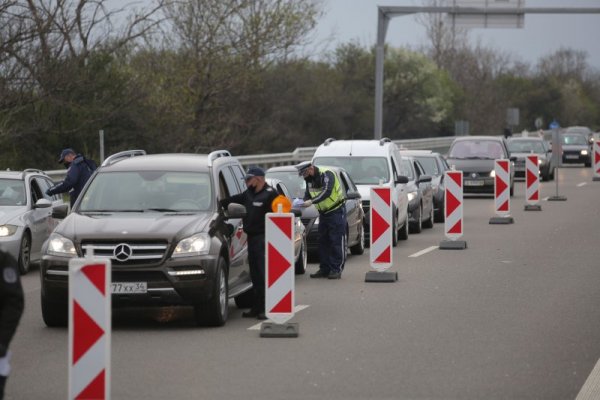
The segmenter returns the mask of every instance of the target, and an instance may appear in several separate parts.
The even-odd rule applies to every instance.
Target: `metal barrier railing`
[[[274,166],[289,165],[295,164],[306,160],[310,160],[318,146],[314,147],[302,147],[296,148],[293,152],[235,156],[243,166],[257,165],[266,168]],[[455,137],[450,136],[446,137],[442,137],[418,139],[396,140],[392,141],[402,148],[412,150],[420,150],[425,149],[445,153],[448,149]],[[45,171],[53,180],[58,181],[62,180],[66,175],[66,170],[51,170]]]

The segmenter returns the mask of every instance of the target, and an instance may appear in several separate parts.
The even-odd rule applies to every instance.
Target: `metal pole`
[[[375,82],[375,114],[374,135],[374,139],[382,139],[382,130],[383,84],[384,62],[385,39],[389,18],[380,8],[378,11],[378,30],[376,50]]]
[[[104,130],[99,130],[99,135],[100,153],[100,164],[104,161],[105,157],[104,156]]]
[[[548,197],[548,201],[565,201],[568,199],[564,196],[559,196],[559,176],[560,170],[559,166],[561,165],[562,161],[561,149],[562,149],[559,132],[559,127],[554,127],[552,130],[552,145],[553,157],[555,157],[555,168],[554,177],[556,185],[556,191],[555,196]]]

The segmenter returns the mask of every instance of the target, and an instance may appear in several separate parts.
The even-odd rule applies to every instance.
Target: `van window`
[[[313,161],[315,165],[328,166],[334,165],[339,166],[345,169],[353,180],[358,185],[369,185],[378,184],[381,179],[384,182],[389,182],[390,178],[388,160],[384,157],[368,157],[354,156],[352,157],[316,157]]]

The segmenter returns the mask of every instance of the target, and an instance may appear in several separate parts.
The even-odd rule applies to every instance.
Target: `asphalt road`
[[[569,199],[565,202],[541,201],[543,212],[524,212],[524,183],[518,183],[511,204],[514,225],[489,225],[489,218],[493,216],[493,199],[489,197],[465,198],[465,251],[435,249],[416,257],[410,256],[439,244],[444,235],[442,223],[411,237],[394,249],[392,271],[398,271],[400,280],[394,283],[364,283],[364,277],[369,268],[369,255],[350,256],[341,281],[311,280],[308,275],[296,277],[296,304],[306,306],[292,319],[300,325],[300,337],[291,339],[260,338],[255,321],[241,318],[241,311],[230,303],[230,319],[224,328],[195,328],[189,309],[117,311],[114,315],[112,338],[112,399],[531,399],[575,399],[600,357],[600,246],[600,182],[592,182],[591,170],[574,167],[561,170],[560,193]],[[13,344],[13,373],[8,382],[6,399],[63,399],[67,397],[67,329],[47,329],[41,319],[39,277],[35,271],[24,277],[27,308]],[[555,182],[542,183],[542,199],[555,194]]]

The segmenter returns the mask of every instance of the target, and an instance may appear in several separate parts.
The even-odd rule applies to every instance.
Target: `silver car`
[[[511,157],[516,157],[515,164],[515,178],[521,178],[525,179],[526,171],[526,157],[531,154],[538,155],[538,161],[539,173],[541,180],[546,181],[554,179],[556,164],[552,155],[551,148],[545,140],[541,138],[531,137],[522,137],[520,138],[510,138],[507,145]]]
[[[49,196],[45,194],[46,190],[55,184],[43,171],[28,169],[24,171],[0,171],[0,250],[11,254],[17,259],[20,271],[23,275],[28,272],[32,263],[41,261],[41,247],[58,223],[52,216],[53,209],[59,208],[68,209],[68,205],[62,199],[60,195]]]

